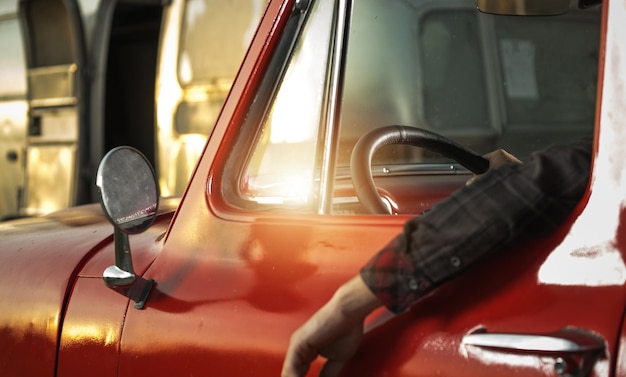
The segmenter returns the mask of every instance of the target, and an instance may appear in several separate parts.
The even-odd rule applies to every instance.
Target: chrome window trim
[[[333,203],[332,198],[334,175],[336,160],[336,143],[334,142],[338,136],[342,81],[343,75],[348,33],[348,29],[351,5],[351,1],[347,0],[339,0],[336,2],[335,25],[334,36],[328,74],[329,78],[328,95],[323,137],[323,148],[321,152],[321,169],[318,206],[317,210],[318,214],[327,214],[331,213]]]

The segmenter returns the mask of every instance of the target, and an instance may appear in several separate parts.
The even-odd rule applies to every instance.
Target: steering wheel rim
[[[440,154],[454,160],[475,174],[485,173],[489,166],[489,161],[474,151],[452,140],[433,132],[415,127],[396,125],[392,125],[375,129],[362,136],[357,142],[351,154],[350,168],[352,180],[357,197],[370,213],[379,214],[391,214],[389,207],[378,194],[372,175],[371,163],[374,153],[383,146],[394,144],[406,144],[427,149]]]

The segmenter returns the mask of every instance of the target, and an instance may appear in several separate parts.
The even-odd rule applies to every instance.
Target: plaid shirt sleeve
[[[590,170],[592,143],[590,139],[570,146],[554,146],[533,155],[527,164],[506,166],[490,171],[474,183],[459,190],[425,214],[415,217],[405,224],[404,231],[381,250],[362,268],[360,274],[365,283],[387,308],[396,313],[404,311],[414,302],[444,282],[491,253],[505,248],[513,243],[547,235],[558,227],[580,200],[586,189]]]

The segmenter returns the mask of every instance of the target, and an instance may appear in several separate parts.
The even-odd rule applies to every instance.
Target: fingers
[[[305,363],[301,364],[297,362],[295,363],[285,360],[285,364],[283,366],[281,377],[304,377],[307,373],[309,369],[310,363]],[[327,360],[319,373],[319,377],[337,377],[340,373],[346,361],[344,360]]]
[[[297,330],[292,334],[283,365],[282,377],[301,377],[307,374],[312,362],[320,355],[329,360],[320,375],[327,377],[336,376],[345,362],[352,357],[359,347],[363,334],[363,324],[366,316],[382,304],[377,297],[370,291],[358,274],[337,290],[329,302],[323,306]]]
[[[284,362],[281,377],[301,377],[305,376],[309,369],[311,364],[318,356],[318,351],[306,341],[306,337],[303,335],[301,330],[294,333],[291,339]]]
[[[312,363],[320,356],[327,358],[326,364],[320,373],[320,376],[337,376],[344,362],[355,352],[362,334],[362,326],[357,326],[356,330],[361,332],[352,337],[353,331],[348,330],[347,325],[341,323],[337,324],[335,320],[324,315],[324,310],[315,314],[315,315],[292,335],[283,365],[282,377],[302,377],[306,375]],[[337,316],[338,312],[334,312],[333,317]],[[346,339],[354,337],[357,339]]]
[[[512,165],[523,164],[518,158],[502,149],[497,150],[493,151],[486,154],[483,157],[489,160],[489,170],[494,170],[507,165]],[[483,176],[484,172],[483,174],[475,175],[471,178],[466,181],[466,186],[468,186],[475,182],[478,179]]]
[[[345,363],[345,361],[332,360],[328,360],[325,364],[320,372],[319,377],[335,377],[339,375]]]
[[[473,176],[466,181],[465,184],[466,186],[470,186],[471,184],[475,182],[475,180],[479,178],[482,175],[475,175]]]
[[[490,166],[489,164],[489,169],[497,169],[501,167],[506,165],[517,164],[523,164],[520,160],[513,155],[502,149],[499,149],[492,152],[486,154],[484,157],[489,160]]]

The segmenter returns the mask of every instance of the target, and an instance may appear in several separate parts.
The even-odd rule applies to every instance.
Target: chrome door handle
[[[555,356],[554,371],[562,377],[588,376],[597,359],[604,355],[605,346],[603,340],[599,337],[586,330],[571,328],[565,328],[554,332],[543,334],[488,333],[480,332],[469,334],[462,338],[462,344],[484,348],[497,352],[533,354],[544,356],[549,355]]]

